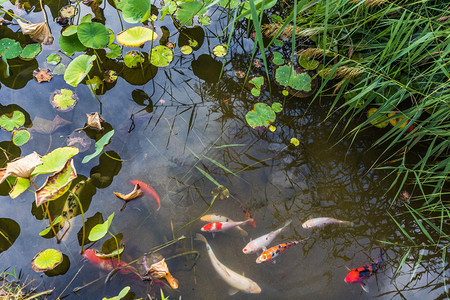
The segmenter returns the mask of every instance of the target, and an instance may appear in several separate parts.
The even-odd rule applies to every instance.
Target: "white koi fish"
[[[242,250],[244,254],[249,254],[254,253],[261,249],[265,251],[267,246],[271,243],[279,233],[293,221],[289,220],[280,228],[253,240],[248,243]]]
[[[246,293],[259,294],[261,291],[261,289],[257,283],[246,277],[235,272],[224,265],[218,260],[204,236],[200,234],[196,234],[196,240],[199,240],[205,243],[208,254],[210,258],[212,264],[215,270],[219,275],[231,288],[229,292],[230,295],[233,295],[239,291]]]
[[[243,224],[253,221],[253,219],[249,219],[244,221],[238,222],[217,222],[209,223],[202,227],[200,231],[207,232],[211,232],[214,238],[216,232],[225,231]]]
[[[201,221],[205,221],[210,223],[219,222],[234,222],[234,221],[224,216],[212,214],[208,214],[210,215],[205,215],[200,218]],[[248,235],[247,231],[243,230],[240,226],[237,226],[236,228],[240,233],[244,237]]]
[[[316,218],[310,219],[303,223],[302,226],[304,228],[310,228],[323,226],[329,224],[339,224],[349,226],[354,226],[353,222],[348,221],[344,221],[332,218],[326,217],[318,217],[320,218]]]

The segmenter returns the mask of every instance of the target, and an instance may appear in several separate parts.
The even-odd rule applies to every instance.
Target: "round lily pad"
[[[386,127],[389,123],[389,121],[387,121],[387,118],[385,114],[383,114],[378,116],[370,122],[373,126],[380,128],[382,128]],[[375,107],[368,109],[367,117],[370,118],[373,114],[377,112],[378,108],[373,108]]]
[[[21,129],[19,130],[14,130],[12,135],[12,139],[13,143],[17,146],[21,146],[28,142],[31,136],[29,131],[25,129]]]
[[[117,36],[117,42],[122,45],[129,47],[138,47],[148,41],[153,40],[157,38],[157,34],[152,30],[146,27],[139,26],[133,27],[121,32]]]
[[[315,60],[314,60],[309,57],[305,55],[299,55],[298,58],[298,62],[302,68],[306,69],[307,70],[312,70],[316,69],[319,65],[319,62]]]
[[[81,52],[85,50],[87,48],[80,41],[77,34],[73,34],[66,36],[62,34],[59,38],[59,45],[62,50],[68,53]]]
[[[56,65],[61,61],[61,57],[59,55],[52,53],[54,54],[50,54],[47,58],[47,61],[49,64]]]
[[[8,131],[12,131],[14,128],[18,128],[24,125],[25,121],[25,117],[23,113],[19,111],[15,111],[11,114],[5,114],[0,117],[0,126]]]
[[[64,80],[70,85],[76,87],[85,77],[89,72],[93,66],[93,62],[96,58],[95,54],[91,56],[87,55],[80,55],[71,62],[68,66],[64,74]]]
[[[198,16],[198,19],[199,23],[205,26],[210,24],[211,20],[211,18],[207,15],[200,15],[202,16]]]
[[[56,110],[64,112],[69,111],[73,108],[78,100],[77,96],[72,90],[68,89],[61,89],[54,92],[53,92],[50,98],[50,102],[52,105]]]
[[[274,52],[273,55],[273,57],[272,62],[276,65],[280,65],[284,64],[284,59],[282,53],[278,52]]]
[[[144,62],[145,60],[145,58],[137,51],[129,51],[124,57],[124,62],[126,66],[130,68],[134,68],[138,66],[138,64]]]
[[[76,34],[78,29],[78,25],[71,25],[67,27],[62,31],[61,35],[62,34],[64,36],[70,36]]]
[[[184,55],[188,55],[192,53],[193,51],[192,47],[188,45],[185,45],[180,48],[181,53],[186,54]]]
[[[66,5],[68,6],[65,6],[60,9],[60,13],[61,17],[68,18],[72,18],[78,13],[78,9],[74,6],[70,5]]]
[[[218,45],[213,48],[213,54],[217,57],[222,57],[226,55],[227,53],[228,48],[227,45],[223,44],[224,45]]]
[[[57,266],[63,261],[63,256],[61,252],[61,251],[54,249],[47,249],[40,252],[32,259],[31,264],[33,270],[37,272],[43,272],[54,269]]]
[[[12,59],[18,57],[21,53],[22,49],[19,43],[14,40],[8,38],[4,38],[0,40],[0,50],[1,56],[5,58],[6,59]]]
[[[253,110],[248,112],[245,117],[248,124],[253,128],[261,126],[268,127],[271,123],[275,121],[276,117],[275,111],[269,106],[267,104],[263,103],[256,103]]]
[[[111,51],[106,54],[106,57],[111,58],[111,59],[116,58],[121,55],[121,49],[118,45],[114,44],[109,44],[107,48]]]
[[[26,46],[25,46],[20,55],[20,58],[24,60],[30,60],[34,58],[40,53],[42,48],[40,43],[33,43],[35,44],[30,44]]]
[[[104,48],[109,44],[110,38],[110,34],[107,28],[103,24],[94,22],[92,23],[83,23],[78,26],[77,34],[78,38],[83,45],[89,48],[98,49]]]
[[[151,50],[150,59],[150,63],[155,66],[159,67],[163,67],[168,66],[173,59],[173,53],[171,49],[165,46],[160,45],[155,47]]]

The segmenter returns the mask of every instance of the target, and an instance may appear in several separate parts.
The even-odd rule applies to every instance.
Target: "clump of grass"
[[[0,299],[17,300],[45,299],[44,298],[45,295],[49,295],[52,293],[53,289],[40,292],[36,292],[35,290],[31,285],[33,280],[29,281],[25,280],[20,280],[20,273],[18,277],[15,272],[13,273],[5,273],[7,272],[0,273]]]

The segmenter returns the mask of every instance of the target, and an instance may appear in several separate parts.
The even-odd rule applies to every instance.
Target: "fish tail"
[[[195,239],[196,240],[198,240],[204,242],[206,244],[207,244],[207,240],[206,239],[202,234],[198,233],[197,232]]]
[[[354,225],[354,223],[350,221],[341,221],[341,224],[351,227],[355,226]]]
[[[247,220],[243,222],[243,224],[251,222],[254,222],[254,219],[252,218],[248,219]]]

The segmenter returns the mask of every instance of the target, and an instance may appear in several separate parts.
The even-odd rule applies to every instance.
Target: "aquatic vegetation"
[[[51,270],[55,268],[62,263],[63,259],[63,255],[60,250],[53,249],[49,248],[51,249],[46,249],[36,254],[36,256],[32,259],[31,263],[32,269],[36,272],[43,272]]]
[[[97,156],[102,152],[104,147],[109,143],[111,138],[114,134],[114,130],[111,130],[103,135],[95,144],[95,152],[91,154],[84,157],[82,161],[82,163],[86,163]]]
[[[25,118],[24,114],[20,111],[13,111],[13,113],[11,114],[4,114],[0,116],[0,127],[8,131],[11,131],[16,128],[19,128],[25,124]]]
[[[127,286],[125,287],[120,291],[118,295],[110,298],[105,297],[101,299],[103,300],[119,300],[126,296],[130,290],[130,288],[131,287]]]
[[[74,87],[78,86],[79,83],[86,77],[93,66],[93,62],[97,57],[94,55],[91,56],[87,55],[80,55],[70,62],[64,74],[64,80],[70,85]]]
[[[280,112],[282,111],[282,107],[280,103],[274,103],[270,106],[264,103],[256,103],[253,110],[248,112],[245,117],[247,122],[250,126],[254,128],[262,126],[263,127],[270,127],[271,123],[275,122],[276,117],[276,113]]]
[[[53,78],[52,73],[50,69],[38,69],[34,71],[33,72],[33,76],[39,83],[43,82],[47,82],[51,80]]]
[[[26,129],[20,129],[18,130],[13,130],[12,136],[12,140],[15,145],[17,146],[21,146],[28,142],[31,136],[30,132]]]

